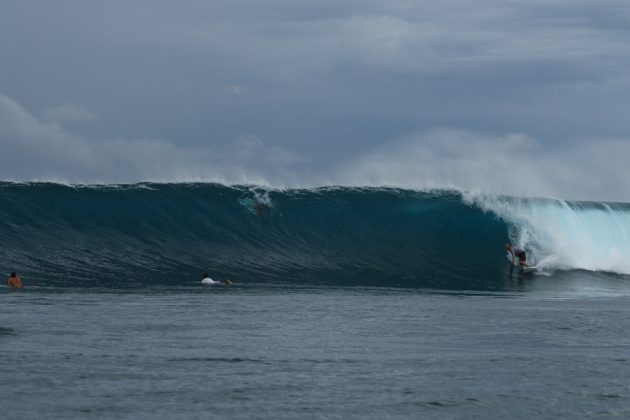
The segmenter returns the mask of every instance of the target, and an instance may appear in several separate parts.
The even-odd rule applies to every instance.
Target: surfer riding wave
[[[505,246],[505,250],[511,254],[512,262],[513,266],[516,258],[518,258],[519,264],[520,266],[524,267],[528,267],[527,258],[525,250],[521,249],[522,248],[515,247],[510,244],[506,244]]]

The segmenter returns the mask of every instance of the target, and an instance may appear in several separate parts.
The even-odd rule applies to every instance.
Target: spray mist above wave
[[[41,120],[11,98],[0,94],[0,139],[4,159],[0,169],[0,179],[20,181],[52,181],[64,184],[85,183],[129,183],[149,181],[160,183],[199,182],[233,184],[255,184],[283,188],[310,188],[334,185],[405,188],[422,190],[443,188],[476,191],[493,194],[536,196],[551,196],[573,199],[630,201],[630,181],[625,176],[630,145],[627,139],[599,138],[573,142],[570,147],[550,148],[540,141],[523,132],[486,133],[460,127],[436,127],[407,133],[395,138],[384,138],[367,148],[342,154],[333,148],[319,159],[315,158],[306,150],[292,149],[283,144],[267,143],[255,135],[244,135],[236,138],[211,141],[204,145],[185,147],[172,139],[132,138],[89,138],[66,127]],[[583,177],[586,164],[591,176]]]
[[[612,272],[622,274],[630,274],[630,260],[627,256],[630,245],[630,205],[592,202],[571,202],[558,199],[538,199],[472,194],[464,194],[464,200],[496,215],[508,224],[510,239],[516,244],[528,250],[541,270],[563,270],[576,269]]]

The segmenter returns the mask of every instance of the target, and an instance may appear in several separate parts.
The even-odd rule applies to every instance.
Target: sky
[[[527,0],[380,0],[251,0],[106,0],[0,0],[0,179],[12,181],[51,181],[71,183],[121,183],[145,181],[250,183],[280,187],[308,187],[337,184],[429,188],[452,188],[490,193],[630,202],[630,179],[627,161],[630,149],[630,3],[625,0]]]

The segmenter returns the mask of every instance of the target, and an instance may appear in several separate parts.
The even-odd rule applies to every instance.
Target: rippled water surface
[[[439,418],[533,418],[630,416],[630,289],[621,278],[600,284],[591,278],[588,287],[577,281],[550,287],[538,279],[514,284],[512,290],[495,293],[439,293],[434,291],[378,288],[292,287],[255,285],[208,288],[197,286],[138,290],[33,288],[18,292],[0,291],[0,406],[4,419],[77,418]]]

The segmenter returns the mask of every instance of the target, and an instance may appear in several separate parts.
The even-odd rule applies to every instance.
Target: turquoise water
[[[356,286],[388,286],[457,290],[501,291],[507,268],[502,246],[508,241],[528,251],[528,257],[547,277],[571,270],[630,275],[630,261],[625,257],[630,246],[630,206],[625,204],[568,202],[554,199],[523,199],[445,191],[422,192],[390,188],[323,188],[311,190],[268,190],[252,187],[231,187],[213,184],[147,184],[92,186],[0,183],[0,242],[11,246],[0,247],[0,271],[17,271],[33,285],[73,287],[176,285],[199,278],[204,271],[221,280],[231,278],[243,282],[283,283],[296,285],[321,284]]]

